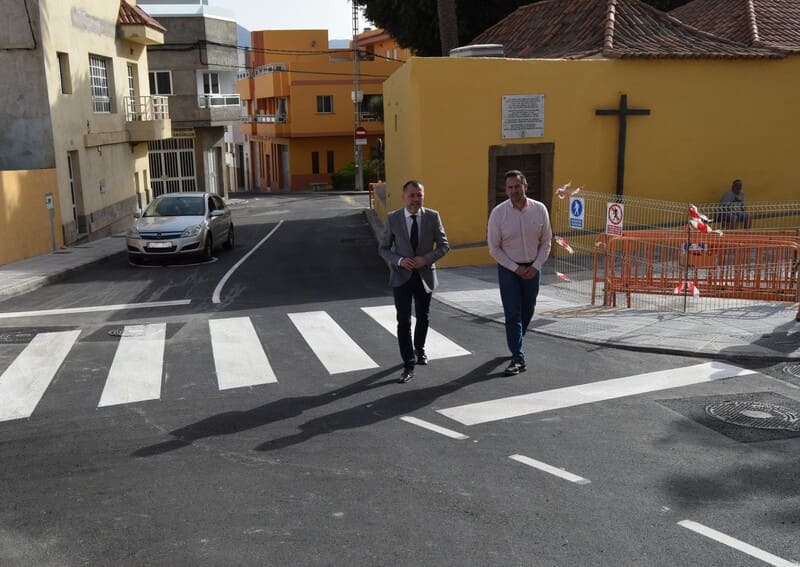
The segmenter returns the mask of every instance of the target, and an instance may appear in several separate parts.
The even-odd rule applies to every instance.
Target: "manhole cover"
[[[750,401],[724,401],[706,405],[705,410],[707,414],[724,422],[736,425],[762,429],[800,431],[800,417],[795,411],[774,404]]]
[[[784,373],[791,375],[795,377],[800,378],[800,364],[792,364],[784,367],[783,370]]]

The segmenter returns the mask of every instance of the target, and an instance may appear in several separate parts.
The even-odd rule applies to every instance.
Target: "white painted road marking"
[[[746,375],[756,374],[752,371],[720,362],[710,362],[692,366],[631,376],[524,395],[515,396],[438,410],[441,414],[466,425],[472,425],[591,403],[623,397]]]
[[[469,355],[471,353],[431,328],[429,328],[425,348],[427,356],[430,360]],[[362,310],[371,317],[395,337],[397,336],[397,324],[395,308],[392,304],[388,306],[362,307]],[[412,329],[415,320],[412,317]]]
[[[556,476],[571,482],[579,484],[589,484],[591,481],[582,477],[531,458],[517,454],[509,456],[508,458]]]
[[[192,301],[188,299],[183,300],[163,301],[125,304],[119,304],[100,306],[93,306],[69,308],[45,310],[20,312],[14,312],[0,313],[0,319],[5,319],[23,317],[48,316],[53,315],[72,314],[111,311],[141,309],[160,307],[187,305]]]
[[[29,344],[0,377],[0,421],[5,421],[30,417],[65,358],[80,334],[80,330],[37,334]]]
[[[166,331],[166,323],[156,324],[125,326],[102,393],[98,407],[108,406],[157,399],[161,398],[162,372]]]
[[[468,436],[452,430],[444,428],[423,420],[410,416],[404,416],[399,419],[418,426],[454,439],[462,440],[464,439],[468,439]]]
[[[236,317],[238,318],[212,319],[208,321],[217,378],[220,390],[277,382],[276,377],[261,344],[254,327],[249,317]]]
[[[287,314],[290,319],[330,374],[334,374],[379,367],[378,365],[325,311],[314,311],[316,312],[294,313]]]
[[[221,293],[222,289],[228,280],[239,266],[246,261],[248,257],[252,254],[267,240],[278,230],[283,223],[282,219],[277,225],[235,264],[226,273],[214,289],[212,296],[212,303],[217,304],[221,303]]]
[[[684,520],[677,523],[681,526],[723,544],[733,548],[744,553],[771,565],[778,567],[798,567],[800,563],[786,560],[757,548],[727,535],[690,520]]]

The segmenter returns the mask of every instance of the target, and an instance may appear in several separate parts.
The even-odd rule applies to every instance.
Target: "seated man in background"
[[[752,218],[745,209],[745,198],[743,190],[743,185],[741,179],[737,179],[732,182],[731,189],[725,192],[720,200],[720,208],[721,212],[720,217],[721,228],[734,229],[739,226],[748,230],[751,226]]]

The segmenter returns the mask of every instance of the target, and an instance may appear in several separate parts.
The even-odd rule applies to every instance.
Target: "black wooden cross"
[[[627,121],[627,116],[632,115],[650,115],[650,109],[643,109],[629,108],[627,105],[627,94],[621,94],[619,108],[615,109],[596,109],[596,115],[612,115],[619,116],[618,150],[617,165],[617,174],[616,195],[623,196],[626,141]]]

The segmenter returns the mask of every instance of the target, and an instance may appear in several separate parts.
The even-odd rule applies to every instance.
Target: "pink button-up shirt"
[[[502,266],[512,271],[516,270],[520,263],[531,262],[538,271],[549,256],[553,234],[547,209],[543,203],[527,197],[525,207],[521,210],[515,208],[510,199],[499,204],[491,212],[488,223],[488,244],[490,255]]]

